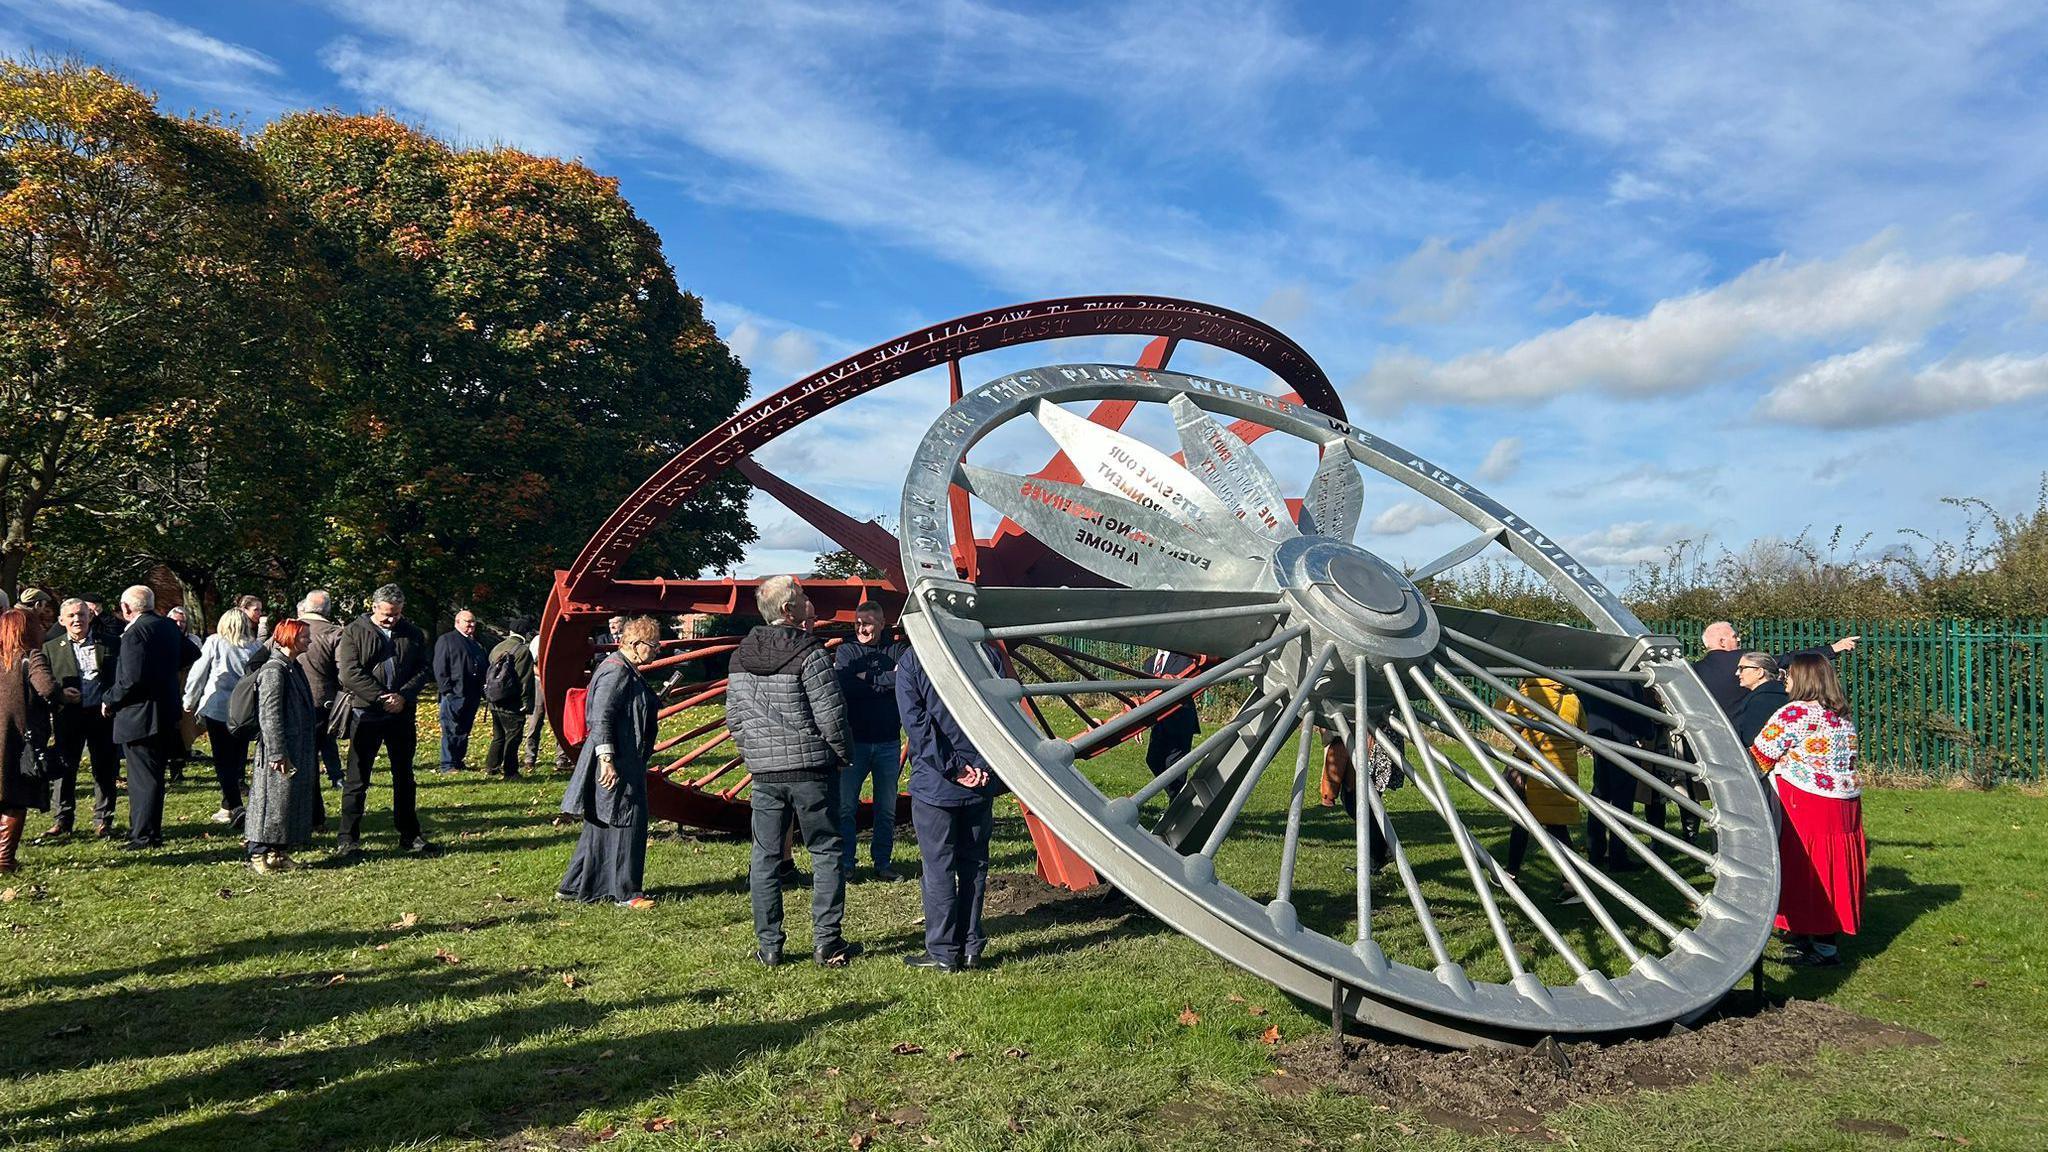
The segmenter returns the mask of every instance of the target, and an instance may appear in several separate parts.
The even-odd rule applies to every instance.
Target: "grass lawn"
[[[870,950],[847,971],[753,965],[744,844],[657,834],[648,856],[653,912],[565,906],[550,899],[575,831],[549,826],[563,777],[507,782],[425,775],[420,806],[445,855],[415,860],[395,851],[382,779],[371,795],[371,850],[358,866],[255,877],[206,817],[217,805],[204,765],[169,797],[166,849],[128,856],[97,842],[27,847],[0,916],[0,1143],[39,1148],[323,1148],[664,1146],[736,1148],[1479,1148],[1520,1146],[1512,1137],[1459,1135],[1358,1096],[1272,1092],[1275,1051],[1260,1034],[1275,1023],[1288,1044],[1326,1034],[1327,1021],[1108,895],[1029,904],[1032,852],[1013,801],[999,804],[995,872],[1014,876],[991,901],[992,969],[950,977],[908,971],[896,959],[921,945],[916,884],[859,883],[848,894],[848,934]],[[1810,1068],[1778,1068],[1570,1109],[1548,1120],[1562,1140],[1583,1148],[2048,1148],[2047,803],[2023,792],[1879,791],[1864,798],[1873,847],[1866,930],[1838,971],[1770,971],[1780,989],[1935,1035],[1939,1046],[1831,1052]],[[1335,931],[1349,901],[1348,826],[1339,811],[1310,807],[1299,885],[1305,919]],[[1270,884],[1292,760],[1282,760],[1264,783],[1222,871],[1251,891]],[[1410,787],[1393,797],[1426,883],[1454,893],[1456,863]],[[1486,932],[1470,893],[1444,924],[1457,950],[1484,971]],[[1100,772],[1129,784],[1144,770],[1121,751]],[[1853,1133],[1856,1120],[1896,1124],[1903,1139]],[[1392,907],[1383,935],[1398,954],[1406,928]],[[1483,841],[1498,847],[1502,825],[1474,818]],[[802,925],[807,890],[791,897],[792,926]],[[903,843],[898,867],[914,873],[914,845]]]

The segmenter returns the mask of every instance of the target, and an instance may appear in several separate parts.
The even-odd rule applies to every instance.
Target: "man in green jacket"
[[[508,780],[518,778],[519,744],[527,718],[537,706],[535,664],[529,640],[531,621],[521,618],[510,622],[506,636],[491,649],[487,659],[483,693],[491,714],[493,729],[484,766],[485,775],[501,774]]]

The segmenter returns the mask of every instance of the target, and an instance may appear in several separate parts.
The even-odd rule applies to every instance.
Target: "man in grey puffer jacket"
[[[750,883],[759,962],[772,967],[781,963],[784,941],[782,892],[778,875],[782,849],[794,820],[812,860],[814,958],[821,966],[842,966],[862,949],[843,939],[844,881],[837,794],[841,770],[849,762],[850,740],[847,714],[830,654],[809,629],[815,613],[795,576],[775,576],[761,582],[756,601],[765,623],[748,632],[731,659],[726,698],[727,723],[752,777],[752,851]]]

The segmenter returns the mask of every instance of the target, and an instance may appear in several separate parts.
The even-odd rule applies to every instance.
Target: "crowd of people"
[[[885,611],[872,601],[857,607],[855,636],[831,649],[815,632],[815,608],[793,575],[764,579],[756,595],[762,623],[745,634],[732,655],[726,690],[726,724],[752,775],[750,888],[758,962],[771,968],[785,963],[784,890],[790,883],[790,840],[799,838],[811,856],[812,959],[821,966],[842,967],[863,952],[843,931],[847,883],[857,866],[856,833],[861,789],[874,786],[872,860],[876,879],[894,881],[893,830],[900,766],[907,757],[911,806],[921,858],[926,947],[905,960],[911,967],[954,972],[979,965],[987,943],[982,925],[995,797],[1005,788],[941,702],[912,649],[889,639]],[[644,889],[648,808],[646,778],[656,742],[658,697],[642,672],[660,651],[659,623],[644,617],[617,622],[616,647],[598,664],[586,696],[587,737],[562,799],[562,812],[581,821],[580,839],[557,891],[558,898],[641,909],[653,906]]]
[[[488,708],[493,728],[484,771],[512,779],[538,762],[541,728],[532,622],[517,619],[488,651],[466,609],[434,643],[404,615],[404,591],[385,584],[356,619],[337,623],[328,591],[309,591],[292,617],[271,625],[261,597],[243,596],[196,642],[179,608],[159,615],[151,588],[136,585],[120,595],[117,620],[96,602],[28,589],[0,618],[0,871],[14,870],[30,809],[51,814],[39,843],[75,835],[81,770],[90,771],[92,834],[116,839],[116,803],[125,764],[130,823],[120,848],[141,851],[162,845],[163,790],[181,771],[196,731],[205,733],[221,802],[212,820],[240,828],[252,870],[284,870],[330,821],[322,783],[340,790],[333,856],[344,862],[362,851],[368,792],[381,753],[390,777],[392,823],[404,851],[433,854],[415,802],[416,705],[430,682],[437,688],[442,773],[464,766],[476,717]],[[796,877],[792,847],[799,839],[810,855],[813,960],[840,967],[862,952],[843,932],[846,886],[856,873],[861,792],[872,790],[872,875],[894,882],[894,830],[902,766],[920,855],[926,944],[908,963],[945,972],[977,966],[987,943],[981,924],[995,797],[1005,786],[952,717],[878,603],[860,604],[853,636],[828,646],[798,578],[764,579],[756,596],[761,619],[731,654],[725,724],[752,777],[749,881],[759,963],[784,963],[784,891]],[[1707,627],[1694,671],[1767,777],[1781,817],[1781,929],[1793,964],[1838,965],[1840,936],[1858,931],[1865,862],[1855,728],[1833,663],[1857,638],[1781,656],[1746,648],[1730,623]],[[646,909],[647,779],[656,747],[661,696],[644,674],[662,648],[658,621],[616,617],[586,689],[586,735],[560,807],[582,830],[557,897]],[[1508,774],[1528,818],[1568,851],[1584,795],[1574,733],[1654,750],[1669,747],[1642,685],[1624,680],[1596,695],[1532,675],[1500,703],[1525,768]],[[1605,757],[1594,756],[1590,795],[1662,829],[1668,798],[1704,798],[1695,777],[1662,771],[1663,789]],[[1387,863],[1388,817],[1379,797],[1402,784],[1403,749],[1386,712],[1370,715],[1366,740],[1373,868]],[[1191,701],[1151,726],[1145,762],[1173,797],[1201,724]],[[1644,845],[1610,819],[1586,812],[1586,859],[1611,873],[1639,869]],[[1344,740],[1327,731],[1321,799],[1359,817],[1360,792]],[[1147,659],[1147,677],[1185,676],[1195,662],[1163,650]],[[1506,843],[1505,873],[1520,877],[1531,835],[1517,822]],[[1697,836],[1697,815],[1680,803],[1680,836]],[[1567,875],[1556,900],[1576,904],[1581,894]]]
[[[86,597],[62,600],[31,587],[0,614],[0,718],[7,734],[0,771],[0,871],[15,870],[30,810],[48,811],[52,822],[35,840],[54,843],[77,834],[81,768],[92,781],[91,834],[135,852],[162,846],[164,789],[182,777],[196,737],[205,738],[221,800],[212,821],[240,829],[253,871],[281,871],[330,824],[323,784],[340,792],[333,856],[344,863],[361,851],[368,794],[381,752],[390,776],[393,824],[406,852],[433,853],[418,816],[414,767],[417,701],[430,679],[438,683],[443,736],[440,770],[451,771],[465,759],[472,723],[488,695],[485,672],[504,655],[491,710],[498,727],[486,770],[512,777],[538,760],[540,735],[530,622],[517,620],[489,659],[474,638],[476,618],[466,610],[430,653],[423,632],[404,617],[405,595],[395,584],[376,589],[367,612],[338,623],[329,591],[309,591],[290,618],[271,623],[262,597],[242,595],[202,639],[190,634],[182,606],[159,614],[153,589],[139,584],[122,592],[113,615]],[[115,823],[124,776],[130,819],[124,836]]]

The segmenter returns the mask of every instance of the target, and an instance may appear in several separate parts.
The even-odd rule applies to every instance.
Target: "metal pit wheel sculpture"
[[[1162,368],[1183,341],[1239,354],[1269,370],[1311,407],[1342,416],[1342,406],[1322,369],[1286,335],[1248,316],[1201,303],[1158,297],[1099,296],[1024,303],[937,323],[836,362],[741,411],[677,454],[612,513],[566,571],[558,573],[540,626],[540,686],[549,723],[561,734],[569,692],[585,684],[606,616],[620,613],[705,614],[744,618],[754,614],[754,580],[636,578],[629,575],[633,553],[691,498],[724,473],[735,469],[801,519],[884,574],[880,580],[806,581],[826,625],[849,625],[858,602],[869,597],[894,607],[902,602],[904,587],[895,538],[874,524],[857,521],[762,466],[753,455],[790,431],[868,392],[932,368],[946,371],[950,399],[960,398],[963,360],[1015,346],[1056,339],[1139,337],[1150,340],[1139,363]],[[687,715],[684,729],[662,739],[650,789],[652,814],[695,828],[743,834],[749,826],[748,775],[723,721],[724,680],[715,678],[675,685],[664,700],[663,719]],[[1102,582],[1009,523],[994,525],[986,538],[976,538],[965,493],[956,491],[944,506],[954,544],[950,570],[1009,584],[1061,585]],[[653,672],[714,664],[737,645],[734,637],[669,642]],[[1034,822],[1041,872],[1056,882],[1083,888],[1095,879]],[[1019,657],[1051,668],[1119,670],[1053,641]],[[1135,407],[1127,402],[1099,404],[1088,419],[1105,428],[1118,427]],[[1052,480],[1077,479],[1068,460],[1057,458],[1037,475]],[[1264,434],[1264,426],[1246,424],[1236,432],[1248,440]]]
[[[1078,364],[1008,374],[961,397],[928,432],[912,463],[902,502],[900,566],[911,598],[903,623],[947,704],[1018,797],[1097,871],[1163,920],[1241,968],[1371,1026],[1445,1045],[1528,1043],[1548,1034],[1625,1034],[1690,1017],[1710,1008],[1762,954],[1777,896],[1776,836],[1762,787],[1736,736],[1670,639],[1651,635],[1616,598],[1554,542],[1458,477],[1325,411],[1209,379],[1140,367]],[[1407,574],[1351,542],[1364,503],[1360,466],[1397,481],[1473,526],[1470,541]],[[1208,662],[1186,680],[1010,678],[982,654],[984,641],[1010,646],[1083,637],[1201,654]],[[1313,730],[1334,733],[1349,749],[1361,804],[1344,839],[1349,893],[1299,889]],[[1566,627],[1431,603],[1417,583],[1488,552],[1521,562],[1570,599],[1593,627]],[[1229,687],[1246,695],[1244,706],[1156,779],[1112,786],[1092,752],[1201,692]],[[986,570],[963,576],[954,508],[965,489],[1098,585],[1082,588],[1007,581]],[[1548,836],[1509,781],[1519,771],[1575,797],[1640,860],[1641,871],[1617,880]],[[1579,745],[1703,824],[1698,845],[1591,795],[1532,744],[1532,731]],[[1018,420],[1042,427],[1076,469],[1065,479],[1018,476],[975,464],[969,451],[990,434]],[[1474,833],[1503,819],[1526,830],[1584,908],[1526,890]],[[1589,702],[1652,722],[1648,747],[1596,737],[1517,685],[1547,677]],[[1240,430],[1271,429],[1321,452],[1297,512]],[[1153,694],[1108,722],[1065,735],[1047,723],[1038,701],[1120,691]],[[1171,422],[1177,455],[1061,408],[1079,402],[1158,408]],[[1368,786],[1363,733],[1398,749],[1422,807],[1398,814]],[[1247,817],[1263,779],[1266,820]],[[1376,837],[1392,866],[1372,868]]]

